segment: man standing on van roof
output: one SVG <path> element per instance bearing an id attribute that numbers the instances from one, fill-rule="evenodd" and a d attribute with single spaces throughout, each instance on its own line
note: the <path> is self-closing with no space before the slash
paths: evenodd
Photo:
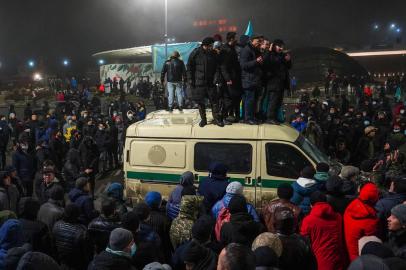
<path id="1" fill-rule="evenodd" d="M 175 93 L 176 90 L 176 94 L 178 105 L 179 110 L 182 111 L 183 103 L 183 92 L 182 94 L 183 87 L 182 82 L 186 82 L 186 70 L 185 65 L 183 61 L 179 59 L 180 55 L 178 51 L 174 51 L 171 56 L 169 60 L 164 63 L 161 74 L 161 82 L 164 86 L 165 74 L 167 79 L 168 101 L 168 111 L 172 113 Z"/>
<path id="2" fill-rule="evenodd" d="M 201 46 L 197 48 L 190 54 L 187 65 L 187 75 L 190 89 L 191 89 L 192 98 L 198 103 L 201 120 L 198 126 L 203 127 L 207 124 L 205 99 L 207 96 L 210 102 L 213 116 L 213 123 L 223 128 L 224 124 L 219 113 L 219 99 L 216 88 L 214 83 L 215 75 L 219 67 L 218 58 L 216 54 L 213 50 L 214 39 L 210 37 L 206 37 L 202 42 Z"/>
<path id="3" fill-rule="evenodd" d="M 227 176 L 227 168 L 224 164 L 215 162 L 210 165 L 209 172 L 210 172 L 208 177 L 203 179 L 199 185 L 198 192 L 199 195 L 204 196 L 204 200 L 203 203 L 208 214 L 211 210 L 211 209 L 216 202 L 223 198 L 226 192 L 226 189 L 229 183 Z"/>

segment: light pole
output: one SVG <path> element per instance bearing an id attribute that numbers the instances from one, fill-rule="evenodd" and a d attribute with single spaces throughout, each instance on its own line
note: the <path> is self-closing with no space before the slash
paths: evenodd
<path id="1" fill-rule="evenodd" d="M 165 49 L 165 61 L 167 60 L 168 56 L 168 44 L 167 38 L 168 40 L 168 0 L 165 0 L 165 31 L 164 35 Z"/>

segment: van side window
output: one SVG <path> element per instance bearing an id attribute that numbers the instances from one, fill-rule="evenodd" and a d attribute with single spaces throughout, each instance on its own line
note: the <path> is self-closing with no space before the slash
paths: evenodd
<path id="1" fill-rule="evenodd" d="M 311 164 L 305 157 L 305 156 L 292 146 L 286 144 L 270 143 L 266 143 L 266 153 L 267 171 L 268 175 L 294 179 L 298 178 L 302 169 L 307 166 L 311 166 Z"/>
<path id="2" fill-rule="evenodd" d="M 209 167 L 212 162 L 220 162 L 224 164 L 228 167 L 228 173 L 248 174 L 251 173 L 252 159 L 252 147 L 250 144 L 232 143 L 196 143 L 194 151 L 194 166 L 196 171 L 208 171 Z"/>

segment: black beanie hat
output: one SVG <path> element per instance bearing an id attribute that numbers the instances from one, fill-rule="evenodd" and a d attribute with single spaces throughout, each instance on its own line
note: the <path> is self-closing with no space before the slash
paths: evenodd
<path id="1" fill-rule="evenodd" d="M 212 37 L 207 37 L 203 39 L 202 44 L 202 45 L 206 46 L 214 44 L 214 40 L 215 41 Z"/>
<path id="2" fill-rule="evenodd" d="M 329 177 L 329 178 L 326 182 L 326 189 L 328 193 L 333 194 L 340 193 L 342 189 L 343 181 L 340 177 L 336 175 L 333 175 Z"/>
<path id="3" fill-rule="evenodd" d="M 247 212 L 247 203 L 245 197 L 241 195 L 237 194 L 235 194 L 231 199 L 228 205 L 228 208 L 230 212 L 230 214 L 240 213 L 243 212 Z"/>
<path id="4" fill-rule="evenodd" d="M 327 163 L 321 162 L 322 163 L 318 163 L 316 166 L 317 173 L 318 172 L 328 172 L 329 170 L 329 165 Z"/>
<path id="5" fill-rule="evenodd" d="M 277 189 L 277 194 L 279 198 L 289 200 L 293 197 L 294 191 L 291 185 L 287 183 L 283 183 L 279 185 Z"/>
<path id="6" fill-rule="evenodd" d="M 193 225 L 192 230 L 192 237 L 202 243 L 203 242 L 207 241 L 209 239 L 212 232 L 213 231 L 214 223 L 213 219 L 209 216 L 208 215 L 204 215 L 199 218 Z"/>
<path id="7" fill-rule="evenodd" d="M 394 257 L 394 254 L 392 250 L 381 243 L 373 241 L 368 241 L 364 246 L 361 251 L 361 254 L 359 255 L 368 255 L 366 254 L 374 255 L 383 259 L 387 258 Z"/>
<path id="8" fill-rule="evenodd" d="M 274 267 L 278 266 L 278 257 L 274 250 L 273 250 L 268 246 L 261 246 L 254 250 L 255 255 L 256 259 L 256 266 L 259 267 Z"/>
<path id="9" fill-rule="evenodd" d="M 280 39 L 276 39 L 273 41 L 273 45 L 281 47 L 285 45 L 284 41 Z"/>
<path id="10" fill-rule="evenodd" d="M 307 166 L 302 170 L 301 175 L 302 177 L 311 179 L 313 178 L 315 173 L 316 173 L 313 167 L 311 166 Z"/>

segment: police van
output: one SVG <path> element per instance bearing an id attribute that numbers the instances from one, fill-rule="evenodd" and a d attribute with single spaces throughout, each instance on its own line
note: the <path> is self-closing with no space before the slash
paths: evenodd
<path id="1" fill-rule="evenodd" d="M 212 162 L 221 162 L 228 167 L 228 176 L 231 181 L 238 181 L 243 184 L 245 196 L 259 208 L 263 201 L 267 201 L 274 197 L 279 184 L 293 181 L 298 178 L 301 170 L 306 166 L 311 165 L 315 167 L 317 163 L 322 162 L 330 163 L 328 157 L 320 151 L 309 141 L 294 129 L 285 124 L 277 125 L 264 124 L 260 125 L 235 124 L 221 128 L 215 125 L 209 124 L 204 127 L 199 127 L 200 116 L 197 110 L 184 110 L 180 112 L 176 110 L 174 112 L 158 111 L 148 114 L 145 120 L 135 123 L 127 128 L 124 155 L 124 166 L 126 193 L 129 198 L 139 200 L 149 191 L 159 191 L 166 197 L 179 181 L 181 174 L 186 171 L 194 172 L 196 185 L 209 174 L 208 169 Z M 212 118 L 211 114 L 208 110 L 207 117 L 209 123 Z"/>

